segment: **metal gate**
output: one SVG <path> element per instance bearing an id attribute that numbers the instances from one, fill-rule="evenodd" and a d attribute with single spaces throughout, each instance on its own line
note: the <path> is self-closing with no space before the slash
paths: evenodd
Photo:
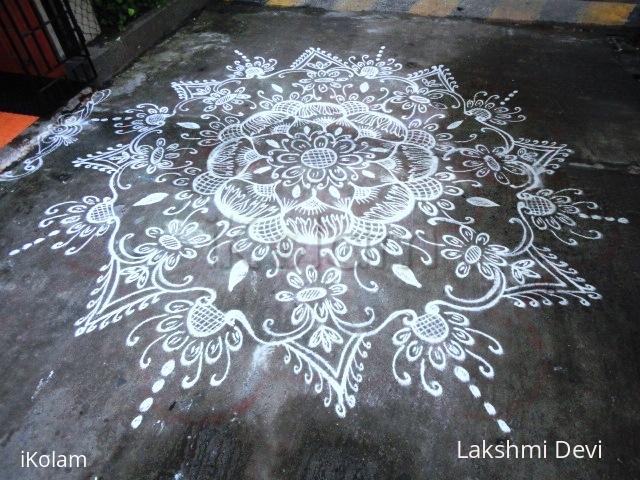
<path id="1" fill-rule="evenodd" d="M 39 115 L 46 115 L 60 106 L 69 98 L 97 77 L 90 58 L 83 34 L 77 22 L 68 0 L 0 0 L 0 111 L 6 111 Z"/>

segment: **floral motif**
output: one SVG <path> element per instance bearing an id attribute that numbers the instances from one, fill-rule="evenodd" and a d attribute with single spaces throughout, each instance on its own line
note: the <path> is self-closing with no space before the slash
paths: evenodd
<path id="1" fill-rule="evenodd" d="M 519 196 L 522 200 L 522 207 L 525 214 L 529 215 L 534 225 L 541 230 L 545 230 L 549 228 L 556 230 L 560 230 L 563 225 L 572 227 L 576 225 L 575 216 L 580 213 L 580 209 L 573 202 L 570 196 L 548 189 L 542 189 L 534 193 L 528 192 L 524 192 Z"/>
<path id="2" fill-rule="evenodd" d="M 448 108 L 440 100 L 444 97 L 443 93 L 436 90 L 432 90 L 427 87 L 417 87 L 413 85 L 409 85 L 403 91 L 395 91 L 393 96 L 389 99 L 391 103 L 399 104 L 403 110 L 409 110 L 411 115 L 418 113 L 425 113 L 430 110 L 440 110 Z"/>
<path id="3" fill-rule="evenodd" d="M 283 178 L 283 185 L 290 186 L 300 184 L 305 188 L 317 187 L 323 189 L 330 185 L 335 187 L 342 188 L 348 180 L 358 178 L 358 171 L 368 166 L 363 157 L 375 158 L 375 154 L 367 152 L 368 145 L 358 145 L 350 135 L 342 133 L 341 129 L 337 128 L 334 133 L 316 130 L 312 132 L 308 126 L 302 132 L 296 133 L 294 138 L 289 137 L 282 140 L 280 144 L 273 140 L 274 144 L 282 148 L 270 151 L 275 159 L 269 162 L 273 169 L 272 178 Z"/>
<path id="4" fill-rule="evenodd" d="M 83 127 L 83 121 L 82 114 L 68 113 L 60 116 L 54 123 L 49 130 L 49 132 L 53 141 L 58 141 L 67 146 L 73 143 L 77 140 L 77 134 L 81 132 Z"/>
<path id="5" fill-rule="evenodd" d="M 485 278 L 490 280 L 495 277 L 496 270 L 503 266 L 507 263 L 503 255 L 510 251 L 504 246 L 493 244 L 489 244 L 490 236 L 486 233 L 477 233 L 470 227 L 463 225 L 459 227 L 459 237 L 448 235 L 443 236 L 443 241 L 450 247 L 441 250 L 441 255 L 445 258 L 451 260 L 459 260 L 455 272 L 458 277 L 463 278 L 469 275 L 471 268 L 475 266 L 478 270 Z"/>
<path id="6" fill-rule="evenodd" d="M 341 76 L 341 72 L 338 70 L 326 68 L 331 64 L 325 63 L 320 63 L 316 65 L 316 69 L 311 69 L 306 71 L 307 77 L 299 80 L 299 84 L 308 89 L 316 89 L 320 93 L 326 93 L 331 88 L 340 88 L 342 83 L 339 83 L 347 78 Z"/>
<path id="7" fill-rule="evenodd" d="M 548 230 L 565 243 L 575 244 L 575 239 L 565 240 L 562 236 L 562 230 L 566 230 L 569 235 L 595 239 L 600 238 L 602 234 L 593 230 L 583 233 L 576 232 L 574 228 L 578 226 L 577 219 L 587 217 L 580 207 L 590 210 L 596 209 L 597 205 L 593 202 L 585 201 L 575 201 L 571 196 L 572 194 L 578 196 L 582 195 L 582 191 L 577 189 L 566 189 L 555 191 L 548 189 L 540 189 L 536 191 L 524 191 L 518 194 L 519 201 L 518 206 L 522 213 L 529 218 L 532 224 L 539 230 Z"/>
<path id="8" fill-rule="evenodd" d="M 62 146 L 69 146 L 77 140 L 77 136 L 89 122 L 88 119 L 95 107 L 106 99 L 110 94 L 109 89 L 95 92 L 86 103 L 78 111 L 62 113 L 53 118 L 50 125 L 46 128 L 44 133 L 38 139 L 37 153 L 21 161 L 17 167 L 0 172 L 0 182 L 12 181 L 31 174 L 41 168 L 45 157 Z"/>
<path id="9" fill-rule="evenodd" d="M 524 121 L 526 117 L 521 114 L 521 109 L 518 107 L 512 109 L 506 104 L 516 95 L 517 89 L 502 100 L 499 95 L 490 95 L 484 91 L 477 92 L 472 99 L 467 100 L 465 106 L 465 113 L 476 118 L 476 120 L 502 126 L 508 123 Z"/>
<path id="10" fill-rule="evenodd" d="M 178 143 L 173 143 L 167 146 L 165 138 L 160 138 L 156 140 L 155 146 L 147 145 L 141 145 L 138 149 L 137 155 L 134 156 L 134 160 L 131 164 L 131 169 L 145 169 L 146 173 L 151 175 L 158 170 L 165 170 L 173 168 L 174 164 L 173 160 L 177 159 L 180 155 Z"/>
<path id="11" fill-rule="evenodd" d="M 469 320 L 466 316 L 456 312 L 441 312 L 439 306 L 431 304 L 425 308 L 425 313 L 419 316 L 414 315 L 404 320 L 405 327 L 396 332 L 393 339 L 394 346 L 399 347 L 396 356 L 397 362 L 399 352 L 405 352 L 406 360 L 412 363 L 423 357 L 427 361 L 430 367 L 438 371 L 444 371 L 449 361 L 459 365 L 455 368 L 457 376 L 462 376 L 461 380 L 465 382 L 469 380 L 469 373 L 460 366 L 468 357 L 470 349 L 477 344 L 474 336 L 482 336 L 491 340 L 493 344 L 490 348 L 491 352 L 497 355 L 503 355 L 503 350 L 498 341 L 484 333 L 471 329 Z M 439 396 L 442 392 L 442 388 L 438 382 L 426 380 L 426 369 L 422 368 L 421 373 L 422 382 L 433 396 Z M 486 377 L 493 378 L 493 370 L 486 361 L 480 357 L 482 363 L 485 368 L 482 372 Z M 404 374 L 403 378 L 398 377 L 401 383 L 410 383 L 409 376 Z M 474 358 L 478 359 L 478 354 L 474 352 Z"/>
<path id="12" fill-rule="evenodd" d="M 171 220 L 166 229 L 158 227 L 150 227 L 146 229 L 146 235 L 155 241 L 144 243 L 136 247 L 132 250 L 139 258 L 149 265 L 159 265 L 168 270 L 174 269 L 182 258 L 187 259 L 194 259 L 197 254 L 196 249 L 203 247 L 211 240 L 211 235 L 200 233 L 197 222 L 182 222 L 178 220 Z"/>
<path id="13" fill-rule="evenodd" d="M 156 129 L 165 125 L 166 119 L 172 115 L 169 111 L 168 107 L 160 107 L 154 104 L 148 103 L 136 105 L 135 108 L 125 110 L 127 116 L 116 121 L 115 126 L 119 129 L 115 131 L 121 134 L 133 132 L 137 132 Z"/>
<path id="14" fill-rule="evenodd" d="M 213 91 L 207 98 L 203 99 L 203 103 L 207 104 L 204 110 L 206 112 L 211 112 L 215 110 L 219 107 L 228 112 L 232 111 L 235 106 L 242 105 L 247 100 L 251 98 L 251 96 L 244 93 L 246 88 L 240 87 L 233 90 L 227 88 L 223 88 Z"/>
<path id="15" fill-rule="evenodd" d="M 338 297 L 344 294 L 347 290 L 347 286 L 341 283 L 341 272 L 335 268 L 328 268 L 318 279 L 318 270 L 310 264 L 305 270 L 304 278 L 296 272 L 289 272 L 286 277 L 288 283 L 296 292 L 285 290 L 277 293 L 274 298 L 281 302 L 295 302 L 296 306 L 291 315 L 291 321 L 293 325 L 305 324 L 309 322 L 317 322 L 324 323 L 331 319 L 336 320 L 347 313 L 347 307 Z"/>
<path id="16" fill-rule="evenodd" d="M 358 75 L 368 79 L 373 79 L 380 76 L 387 76 L 391 75 L 402 68 L 401 64 L 395 63 L 394 59 L 382 59 L 385 47 L 381 47 L 376 56 L 373 58 L 368 55 L 363 55 L 360 59 L 356 59 L 356 57 L 350 57 L 349 62 L 355 73 Z"/>
<path id="17" fill-rule="evenodd" d="M 194 301 L 188 300 L 175 300 L 167 303 L 162 314 L 146 320 L 155 322 L 154 339 L 149 342 L 146 352 L 154 345 L 158 344 L 165 355 L 177 354 L 177 360 L 182 367 L 195 371 L 182 379 L 182 388 L 189 388 L 197 383 L 202 373 L 202 365 L 214 366 L 224 364 L 224 368 L 210 376 L 209 383 L 213 386 L 221 384 L 226 377 L 229 367 L 229 354 L 242 348 L 243 334 L 236 322 L 245 318 L 240 311 L 223 312 L 215 306 L 215 296 L 201 296 Z M 147 321 L 143 321 L 131 331 L 127 339 L 127 345 L 132 346 L 140 341 L 140 328 L 146 326 Z M 176 364 L 175 358 L 165 362 L 164 369 L 173 371 Z M 149 362 L 143 359 L 142 368 L 148 367 Z M 159 389 L 165 384 L 162 380 Z"/>
<path id="18" fill-rule="evenodd" d="M 270 244 L 287 238 L 303 244 L 324 245 L 342 239 L 357 247 L 370 247 L 387 238 L 387 224 L 399 221 L 411 213 L 416 203 L 435 200 L 445 193 L 438 180 L 431 177 L 437 166 L 437 159 L 428 145 L 429 137 L 414 133 L 396 119 L 370 110 L 364 103 L 353 101 L 342 105 L 323 103 L 306 103 L 291 100 L 275 103 L 269 112 L 260 112 L 224 129 L 219 135 L 227 139 L 209 155 L 208 171 L 193 179 L 193 190 L 200 195 L 212 195 L 218 210 L 236 222 L 249 225 L 248 234 L 253 241 Z M 454 187 L 449 193 L 458 193 Z"/>
<path id="19" fill-rule="evenodd" d="M 251 60 L 240 52 L 236 50 L 235 53 L 241 56 L 242 60 L 235 60 L 232 66 L 228 66 L 227 69 L 232 72 L 235 76 L 249 78 L 247 79 L 256 78 L 260 78 L 274 70 L 276 62 L 274 59 L 267 60 L 262 57 L 254 57 L 254 60 Z"/>
<path id="20" fill-rule="evenodd" d="M 57 242 L 52 245 L 52 249 L 66 248 L 65 254 L 70 255 L 78 252 L 92 240 L 105 234 L 117 220 L 114 209 L 113 201 L 111 197 L 100 198 L 95 196 L 84 196 L 81 201 L 71 201 L 60 203 L 48 208 L 45 212 L 46 218 L 39 223 L 39 228 L 46 228 L 55 223 L 61 228 L 68 237 L 66 240 Z"/>
<path id="21" fill-rule="evenodd" d="M 523 185 L 527 179 L 528 169 L 524 164 L 516 160 L 516 155 L 506 153 L 505 147 L 495 147 L 491 152 L 485 145 L 478 145 L 474 148 L 463 148 L 456 151 L 449 152 L 447 156 L 450 158 L 452 153 L 459 153 L 468 158 L 463 161 L 462 165 L 466 169 L 456 169 L 450 166 L 450 171 L 458 173 L 463 172 L 474 172 L 477 178 L 493 177 L 496 181 L 504 185 L 510 185 L 517 188 Z"/>

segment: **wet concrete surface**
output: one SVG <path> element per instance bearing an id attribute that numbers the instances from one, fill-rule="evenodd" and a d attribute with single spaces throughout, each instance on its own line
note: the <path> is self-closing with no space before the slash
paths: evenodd
<path id="1" fill-rule="evenodd" d="M 50 250 L 52 239 L 9 257 L 9 252 L 42 235 L 37 225 L 51 204 L 109 194 L 103 171 L 72 167 L 72 160 L 123 142 L 108 122 L 89 122 L 76 142 L 50 153 L 41 169 L 20 180 L 0 184 L 0 266 L 2 334 L 0 338 L 0 479 L 234 479 L 238 478 L 363 479 L 383 478 L 406 479 L 627 479 L 640 478 L 639 329 L 637 321 L 640 257 L 637 253 L 640 143 L 640 88 L 631 71 L 639 58 L 615 51 L 606 32 L 499 26 L 470 22 L 375 14 L 350 14 L 230 6 L 209 8 L 197 19 L 148 53 L 114 81 L 110 97 L 95 107 L 93 118 L 111 118 L 140 103 L 174 106 L 177 101 L 171 82 L 226 78 L 237 49 L 252 57 L 278 58 L 279 65 L 290 65 L 307 47 L 317 47 L 342 57 L 374 55 L 380 45 L 410 72 L 442 64 L 451 69 L 466 99 L 481 90 L 506 95 L 517 88 L 516 104 L 522 106 L 528 120 L 505 127 L 513 137 L 545 139 L 568 144 L 575 152 L 554 175 L 543 177 L 546 188 L 580 188 L 601 207 L 602 215 L 629 219 L 629 224 L 594 219 L 587 227 L 601 230 L 605 238 L 570 247 L 542 231 L 540 240 L 595 286 L 603 298 L 586 307 L 576 299 L 523 310 L 504 298 L 497 307 L 468 315 L 474 326 L 499 340 L 506 353 L 490 358 L 496 378 L 480 382 L 484 399 L 490 399 L 511 427 L 511 433 L 500 431 L 481 405 L 451 373 L 440 378 L 445 394 L 433 398 L 416 382 L 402 387 L 393 377 L 392 329 L 373 338 L 353 408 L 342 419 L 292 368 L 283 362 L 284 350 L 246 343 L 233 357 L 231 376 L 214 389 L 206 379 L 185 390 L 177 376 L 153 396 L 154 402 L 138 429 L 130 427 L 141 401 L 148 396 L 164 359 L 155 357 L 151 369 L 140 369 L 140 345 L 130 349 L 124 341 L 130 329 L 145 317 L 139 310 L 102 330 L 74 337 L 74 322 L 84 315 L 101 266 L 108 261 L 107 235 L 95 238 L 76 255 Z M 603 443 L 603 459 L 477 460 L 457 459 L 457 441 L 467 445 L 485 441 L 496 444 L 510 440 L 521 445 L 564 440 L 573 444 Z M 218 300 L 254 311 L 279 309 L 255 275 L 252 286 L 219 291 Z M 20 468 L 22 450 L 87 455 L 86 469 Z M 134 192 L 155 192 L 153 177 L 140 174 L 115 213 L 135 225 Z M 490 212 L 481 222 L 496 239 L 515 240 L 502 214 Z M 451 274 L 434 267 L 427 282 L 430 294 L 439 293 Z M 204 267 L 182 272 L 204 280 L 211 273 Z M 180 122 L 199 122 L 200 112 L 183 112 Z M 149 205 L 140 219 L 160 215 L 160 206 Z M 185 131 L 167 125 L 175 139 Z M 502 189 L 495 198 L 506 203 L 509 197 Z M 417 296 L 404 285 L 407 300 Z M 207 163 L 198 153 L 193 162 Z M 465 288 L 480 291 L 479 283 Z"/>

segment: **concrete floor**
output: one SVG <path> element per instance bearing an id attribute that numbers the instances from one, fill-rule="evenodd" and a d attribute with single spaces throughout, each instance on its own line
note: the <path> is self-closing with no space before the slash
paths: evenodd
<path id="1" fill-rule="evenodd" d="M 0 314 L 3 330 L 0 346 L 0 479 L 201 479 L 224 478 L 625 479 L 640 478 L 639 332 L 638 180 L 640 153 L 640 90 L 633 74 L 638 54 L 617 52 L 605 32 L 502 26 L 396 15 L 335 13 L 228 6 L 213 7 L 143 57 L 113 82 L 109 96 L 98 94 L 80 117 L 65 122 L 41 168 L 14 181 L 0 183 Z M 435 96 L 427 103 L 390 103 L 394 125 L 415 106 L 414 119 L 422 121 L 437 113 L 437 143 L 421 140 L 422 159 L 451 190 L 434 218 L 416 208 L 399 222 L 413 235 L 423 229 L 432 263 L 426 266 L 407 244 L 396 257 L 381 248 L 382 267 L 360 269 L 352 263 L 323 285 L 345 284 L 330 291 L 347 305 L 349 327 L 338 342 L 325 328 L 341 308 L 336 302 L 306 315 L 292 310 L 295 304 L 309 304 L 300 296 L 289 302 L 276 292 L 296 290 L 293 260 L 272 276 L 274 252 L 244 269 L 247 259 L 261 250 L 216 250 L 219 260 L 205 259 L 223 220 L 242 223 L 238 210 L 218 208 L 194 179 L 217 167 L 206 160 L 218 142 L 202 130 L 221 131 L 207 115 L 241 111 L 238 123 L 295 90 L 287 75 L 227 84 L 233 93 L 254 95 L 254 110 L 239 96 L 208 104 L 197 101 L 164 117 L 184 98 L 210 95 L 185 82 L 229 79 L 236 52 L 278 60 L 277 72 L 313 46 L 344 59 L 376 54 L 381 44 L 387 46 L 381 59 L 396 58 L 402 77 L 437 64 L 447 66 L 459 84 L 456 93 L 469 100 L 480 90 L 504 96 L 519 91 L 505 106 L 521 106 L 527 120 L 503 125 L 456 111 L 454 96 Z M 512 166 L 529 158 L 536 180 L 553 191 L 580 187 L 585 195 L 564 191 L 573 201 L 597 201 L 599 210 L 582 203 L 571 209 L 560 198 L 556 207 L 570 221 L 554 229 L 521 191 L 499 182 L 494 170 L 472 166 L 491 152 L 450 154 L 456 143 L 476 133 L 472 140 L 494 147 L 506 141 L 520 158 L 500 157 Z M 457 441 L 466 446 L 483 442 L 602 444 L 603 459 L 475 460 L 457 459 Z M 469 275 L 455 275 L 456 263 L 442 253 L 464 235 L 457 223 L 431 220 L 447 211 L 461 221 L 473 216 L 473 230 L 489 232 L 492 241 L 515 253 L 527 221 L 539 257 L 487 256 L 469 260 Z M 462 360 L 449 353 L 444 371 L 432 367 L 426 352 L 442 339 L 417 325 L 455 329 L 451 311 L 469 319 L 467 334 L 476 342 Z M 145 346 L 183 328 L 170 326 L 171 317 L 186 322 L 193 345 L 220 339 L 223 359 L 199 369 L 176 344 Z M 20 468 L 21 450 L 87 455 L 85 469 Z M 335 366 L 342 350 L 354 355 L 361 379 L 334 387 L 318 368 L 322 359 Z M 352 93 L 359 99 L 399 86 L 361 73 Z M 408 362 L 398 330 L 411 332 L 423 355 Z M 166 222 L 197 209 L 198 229 L 189 233 Z M 546 247 L 570 266 L 535 270 Z M 451 300 L 446 285 L 461 299 L 480 298 L 494 285 L 501 292 L 473 307 Z M 326 256 L 306 245 L 321 275 L 329 269 Z M 265 331 L 289 332 L 308 325 L 307 330 L 291 343 Z M 522 137 L 566 143 L 575 152 L 562 163 L 566 150 L 554 144 L 531 144 Z M 549 176 L 538 160 L 555 156 L 561 168 Z M 148 228 L 159 225 L 185 244 L 179 247 Z M 543 286 L 520 298 L 512 288 L 534 282 Z M 386 139 L 380 113 L 366 119 Z M 225 376 L 225 354 L 230 353 L 229 371 L 220 387 L 208 382 Z M 302 267 L 299 282 L 318 285 Z M 355 327 L 374 312 L 373 325 Z M 272 211 L 258 204 L 257 220 Z M 501 100 L 487 110 L 495 120 Z M 310 194 L 291 189 L 289 200 Z M 420 381 L 420 357 L 429 372 Z M 527 178 L 514 166 L 508 177 Z M 150 168 L 165 147 L 164 162 Z M 377 155 L 393 142 L 379 141 Z M 398 350 L 405 360 L 393 371 Z M 384 215 L 376 221 L 392 232 Z M 308 363 L 296 356 L 307 350 Z M 370 293 L 372 280 L 382 288 Z"/>

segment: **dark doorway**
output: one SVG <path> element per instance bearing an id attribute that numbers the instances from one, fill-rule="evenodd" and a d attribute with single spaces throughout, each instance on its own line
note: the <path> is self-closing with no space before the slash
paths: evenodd
<path id="1" fill-rule="evenodd" d="M 83 34 L 79 27 L 68 0 L 1 0 L 0 5 L 0 111 L 4 111 L 42 116 L 47 115 L 60 106 L 83 87 L 95 79 L 96 74 L 88 52 Z"/>

